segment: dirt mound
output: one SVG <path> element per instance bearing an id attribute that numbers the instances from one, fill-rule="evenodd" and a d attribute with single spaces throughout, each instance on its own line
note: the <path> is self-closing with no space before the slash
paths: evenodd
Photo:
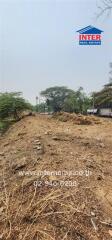
<path id="1" fill-rule="evenodd" d="M 87 116 L 79 114 L 72 113 L 72 114 L 65 112 L 57 112 L 59 113 L 55 113 L 53 116 L 53 118 L 55 118 L 63 122 L 71 121 L 75 124 L 80 125 L 87 125 L 100 124 L 102 123 L 101 119 L 97 118 L 99 117 L 91 116 Z"/>

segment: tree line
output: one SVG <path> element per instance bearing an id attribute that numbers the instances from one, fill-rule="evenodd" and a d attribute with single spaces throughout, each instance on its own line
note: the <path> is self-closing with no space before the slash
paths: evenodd
<path id="1" fill-rule="evenodd" d="M 56 112 L 63 111 L 72 113 L 73 112 L 77 113 L 86 114 L 88 108 L 91 106 L 92 102 L 92 97 L 87 96 L 84 91 L 82 87 L 81 87 L 76 91 L 75 91 L 64 86 L 57 86 L 49 88 L 41 92 L 41 96 L 45 98 L 45 104 L 44 102 L 45 108 L 49 112 Z"/>
<path id="2" fill-rule="evenodd" d="M 21 117 L 21 113 L 26 110 L 38 112 L 49 112 L 47 113 L 63 111 L 71 113 L 75 112 L 76 113 L 87 114 L 87 109 L 93 108 L 108 107 L 112 108 L 112 81 L 111 81 L 103 87 L 100 92 L 95 92 L 88 96 L 84 91 L 82 87 L 75 91 L 64 86 L 56 86 L 48 88 L 40 93 L 40 94 L 44 99 L 44 101 L 35 105 L 34 106 L 22 97 L 22 93 L 20 92 L 12 92 L 0 93 L 0 126 L 2 125 L 3 127 L 3 122 L 18 121 Z"/>

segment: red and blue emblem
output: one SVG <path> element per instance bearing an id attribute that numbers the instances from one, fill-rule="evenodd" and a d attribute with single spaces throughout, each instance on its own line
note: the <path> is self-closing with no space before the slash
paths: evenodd
<path id="1" fill-rule="evenodd" d="M 79 32 L 79 45 L 101 45 L 101 39 L 102 41 L 101 36 L 102 38 L 101 34 L 103 31 L 94 27 L 90 25 L 91 26 L 88 26 L 85 28 L 79 30 L 76 32 Z"/>

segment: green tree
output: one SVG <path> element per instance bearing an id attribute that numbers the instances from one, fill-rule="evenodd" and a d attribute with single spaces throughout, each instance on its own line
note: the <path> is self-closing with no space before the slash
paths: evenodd
<path id="1" fill-rule="evenodd" d="M 9 93 L 0 93 L 0 119 L 3 119 L 12 117 L 16 120 L 19 119 L 19 114 L 23 111 L 27 109 L 31 109 L 31 105 L 27 102 L 26 102 L 24 98 L 21 97 L 21 93 L 19 92 L 13 92 Z"/>
<path id="2" fill-rule="evenodd" d="M 46 99 L 47 106 L 53 110 L 55 112 L 63 110 L 63 107 L 65 102 L 71 94 L 75 93 L 74 92 L 73 90 L 66 88 L 68 87 L 62 86 L 60 87 L 58 86 L 54 87 L 48 88 L 46 90 L 41 92 L 41 95 L 45 97 Z"/>
<path id="3" fill-rule="evenodd" d="M 47 105 L 47 104 L 43 102 L 39 104 L 38 104 L 34 107 L 34 111 L 38 112 L 43 113 L 46 111 Z"/>
<path id="4" fill-rule="evenodd" d="M 102 90 L 98 92 L 94 93 L 95 106 L 98 107 L 112 107 L 112 82 L 111 82 L 107 84 L 106 84 Z"/>
<path id="5" fill-rule="evenodd" d="M 91 106 L 91 98 L 87 96 L 84 92 L 82 87 L 80 87 L 76 92 L 75 90 L 74 94 L 71 94 L 65 102 L 64 106 L 63 110 L 64 108 L 64 111 L 70 112 L 81 113 L 86 113 L 88 108 Z"/>

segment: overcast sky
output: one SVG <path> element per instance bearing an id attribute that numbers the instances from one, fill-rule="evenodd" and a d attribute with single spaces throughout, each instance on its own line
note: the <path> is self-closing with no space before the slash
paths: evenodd
<path id="1" fill-rule="evenodd" d="M 85 91 L 89 92 L 99 90 L 104 84 L 108 82 L 109 76 L 109 64 L 112 60 L 112 20 L 111 16 L 107 18 L 102 17 L 97 20 L 95 14 L 97 11 L 98 13 L 97 4 L 100 0 L 76 0 L 39 0 L 0 0 L 0 91 L 22 91 L 25 97 L 34 104 L 36 95 L 38 95 L 40 91 L 48 87 L 58 85 L 64 85 L 75 90 L 80 86 L 84 87 Z M 76 31 L 89 25 L 92 25 L 104 31 L 102 34 L 102 46 L 78 46 L 78 34 Z"/>

